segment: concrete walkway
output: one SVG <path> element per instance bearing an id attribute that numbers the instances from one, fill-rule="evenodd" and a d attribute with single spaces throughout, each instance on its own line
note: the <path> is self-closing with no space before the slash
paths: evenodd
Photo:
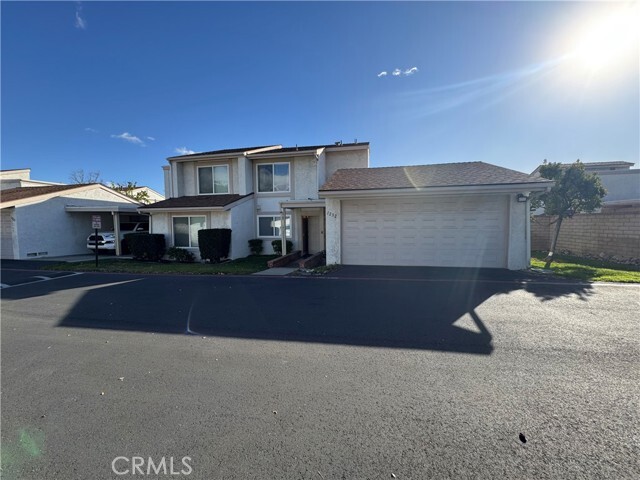
<path id="1" fill-rule="evenodd" d="M 281 268 L 273 268 L 258 272 L 257 272 L 252 275 L 273 276 L 283 276 L 288 275 L 298 270 L 297 268 L 287 268 L 283 267 Z"/>

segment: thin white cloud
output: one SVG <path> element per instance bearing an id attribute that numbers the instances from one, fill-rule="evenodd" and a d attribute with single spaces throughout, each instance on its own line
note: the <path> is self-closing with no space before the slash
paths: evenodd
<path id="1" fill-rule="evenodd" d="M 381 77 L 389 75 L 387 71 L 381 71 L 377 76 L 377 77 Z"/>
<path id="2" fill-rule="evenodd" d="M 83 18 L 82 14 L 82 10 L 83 8 L 81 2 L 78 2 L 76 6 L 75 17 L 75 27 L 79 29 L 85 30 L 87 27 L 87 23 L 85 19 Z"/>
<path id="3" fill-rule="evenodd" d="M 405 76 L 412 75 L 418 71 L 418 68 L 416 67 L 412 67 L 412 68 L 405 70 L 403 73 Z"/>
<path id="4" fill-rule="evenodd" d="M 94 129 L 90 127 L 86 127 L 84 130 L 87 132 L 98 133 L 98 130 Z"/>
<path id="5" fill-rule="evenodd" d="M 180 147 L 175 149 L 175 153 L 177 153 L 180 155 L 188 155 L 196 153 L 196 152 L 185 147 Z"/>
<path id="6" fill-rule="evenodd" d="M 146 144 L 138 137 L 127 132 L 125 132 L 119 135 L 111 135 L 111 138 L 116 138 L 141 146 L 146 146 Z"/>
<path id="7" fill-rule="evenodd" d="M 401 70 L 397 68 L 392 72 L 393 77 L 394 76 L 398 76 L 401 75 Z"/>
<path id="8" fill-rule="evenodd" d="M 154 141 L 156 140 L 155 137 L 148 136 L 144 138 L 148 139 L 146 140 Z"/>

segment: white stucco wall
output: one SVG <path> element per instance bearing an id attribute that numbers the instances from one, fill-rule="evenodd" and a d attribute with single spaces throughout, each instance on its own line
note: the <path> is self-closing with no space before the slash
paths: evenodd
<path id="1" fill-rule="evenodd" d="M 299 200 L 318 199 L 318 187 L 317 162 L 314 156 L 305 156 L 303 157 L 296 157 L 293 163 L 292 187 L 293 193 L 293 198 Z"/>
<path id="2" fill-rule="evenodd" d="M 252 161 L 248 159 L 244 156 L 240 156 L 237 160 L 237 182 L 235 183 L 237 186 L 237 193 L 241 195 L 245 195 L 253 192 L 253 166 Z"/>
<path id="3" fill-rule="evenodd" d="M 528 236 L 530 235 L 528 202 L 518 202 L 516 193 L 509 196 L 509 216 L 508 239 L 507 268 L 511 270 L 516 270 L 528 268 L 530 256 L 530 249 L 527 248 L 529 241 Z"/>
<path id="4" fill-rule="evenodd" d="M 0 171 L 0 180 L 10 179 L 25 180 L 30 180 L 30 169 L 19 169 L 17 170 L 10 170 Z"/>
<path id="5" fill-rule="evenodd" d="M 18 240 L 18 258 L 30 258 L 27 254 L 48 252 L 45 256 L 61 256 L 88 253 L 86 242 L 88 235 L 92 232 L 91 225 L 91 213 L 70 213 L 65 211 L 65 206 L 114 205 L 113 201 L 88 198 L 91 192 L 84 192 L 71 197 L 57 197 L 38 203 L 16 207 L 16 224 Z M 102 212 L 102 230 L 113 230 L 113 219 L 111 214 Z M 101 192 L 96 197 L 107 196 L 105 192 Z"/>
<path id="6" fill-rule="evenodd" d="M 230 258 L 234 259 L 248 256 L 250 252 L 248 245 L 248 240 L 256 238 L 255 213 L 254 200 L 249 200 L 235 206 L 231 209 L 230 216 L 232 233 L 231 238 L 231 243 Z"/>
<path id="7" fill-rule="evenodd" d="M 328 265 L 341 263 L 341 201 L 339 200 L 326 198 L 325 203 L 325 214 L 326 254 L 326 264 Z"/>
<path id="8" fill-rule="evenodd" d="M 170 166 L 167 165 L 162 167 L 163 168 L 164 188 L 164 195 L 167 199 L 172 197 L 171 171 Z"/>
<path id="9" fill-rule="evenodd" d="M 15 208 L 3 208 L 1 212 L 0 235 L 1 233 L 0 244 L 0 258 L 5 259 L 14 259 L 18 254 L 17 246 L 18 246 L 16 227 L 15 212 Z"/>
<path id="10" fill-rule="evenodd" d="M 606 188 L 607 193 L 603 200 L 605 202 L 609 201 L 632 200 L 636 200 L 640 199 L 640 168 L 633 170 L 623 170 L 607 172 L 599 172 L 602 184 Z"/>
<path id="11" fill-rule="evenodd" d="M 350 168 L 367 168 L 369 165 L 369 153 L 368 149 L 363 149 L 361 150 L 331 151 L 326 152 L 326 170 L 325 174 L 327 180 L 339 169 Z"/>

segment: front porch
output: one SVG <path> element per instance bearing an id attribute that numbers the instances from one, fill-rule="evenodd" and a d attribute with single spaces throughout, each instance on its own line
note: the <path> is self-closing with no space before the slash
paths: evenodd
<path id="1" fill-rule="evenodd" d="M 280 203 L 281 211 L 281 225 L 285 222 L 287 217 L 290 217 L 293 225 L 291 240 L 294 246 L 294 251 L 299 250 L 301 258 L 325 251 L 325 209 L 324 200 L 308 200 L 306 201 L 286 201 Z M 286 252 L 286 241 L 284 229 L 280 229 L 283 248 L 282 254 L 284 256 L 291 252 Z"/>

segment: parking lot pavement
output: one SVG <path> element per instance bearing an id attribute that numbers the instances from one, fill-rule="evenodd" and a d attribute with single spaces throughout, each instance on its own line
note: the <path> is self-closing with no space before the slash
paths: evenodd
<path id="1" fill-rule="evenodd" d="M 174 458 L 177 464 L 188 455 L 194 479 L 335 478 L 520 478 L 638 478 L 638 287 L 573 285 L 519 285 L 507 282 L 448 282 L 290 278 L 163 276 L 86 274 L 2 290 L 2 479 L 83 478 L 126 478 L 111 471 L 115 457 Z"/>
<path id="2" fill-rule="evenodd" d="M 78 275 L 80 274 L 70 271 L 66 272 L 58 271 L 10 269 L 4 268 L 1 270 L 0 281 L 0 288 L 3 289 L 36 282 L 48 281 L 74 275 Z"/>

